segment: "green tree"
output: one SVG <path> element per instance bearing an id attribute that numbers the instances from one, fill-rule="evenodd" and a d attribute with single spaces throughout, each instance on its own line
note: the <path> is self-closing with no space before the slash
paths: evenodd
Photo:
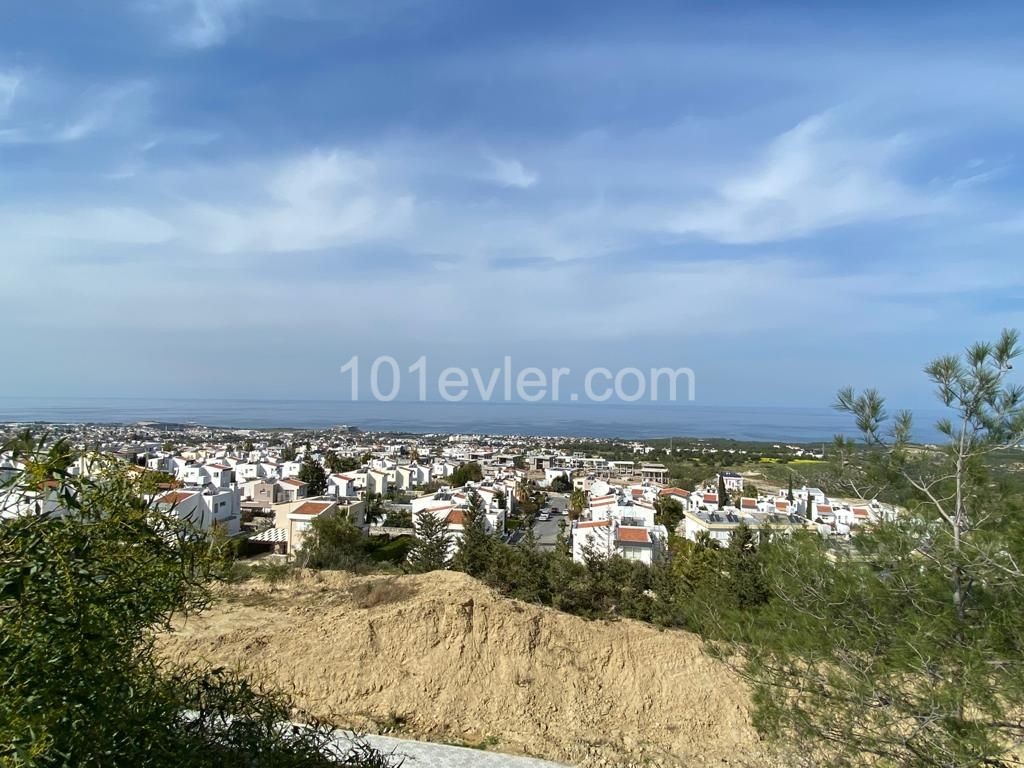
<path id="1" fill-rule="evenodd" d="M 577 520 L 581 515 L 587 504 L 587 493 L 581 489 L 576 489 L 571 494 L 569 500 L 569 515 L 571 520 Z"/>
<path id="2" fill-rule="evenodd" d="M 333 474 L 342 472 L 342 460 L 333 449 L 327 449 L 324 453 L 324 458 L 323 463 L 328 472 Z"/>
<path id="3" fill-rule="evenodd" d="M 738 608 L 746 610 L 764 604 L 768 598 L 768 591 L 765 582 L 760 554 L 760 545 L 754 531 L 742 522 L 732 531 L 724 559 L 729 576 L 729 589 Z M 769 546 L 769 533 L 763 529 L 760 533 L 763 546 Z"/>
<path id="4" fill-rule="evenodd" d="M 327 491 L 327 474 L 322 464 L 314 457 L 310 454 L 307 454 L 302 463 L 298 474 L 298 478 L 307 484 L 307 495 L 312 496 L 321 496 Z"/>
<path id="5" fill-rule="evenodd" d="M 371 524 L 379 522 L 384 519 L 388 512 L 383 495 L 366 491 L 365 498 L 365 507 L 364 516 L 366 521 Z"/>
<path id="6" fill-rule="evenodd" d="M 407 558 L 407 567 L 411 572 L 421 573 L 448 568 L 450 562 L 451 539 L 446 520 L 428 512 L 421 512 L 416 519 L 416 540 Z"/>
<path id="7" fill-rule="evenodd" d="M 480 464 L 476 462 L 469 462 L 461 465 L 452 472 L 451 479 L 451 483 L 453 487 L 460 487 L 465 485 L 469 482 L 477 482 L 483 479 L 483 473 Z"/>
<path id="8" fill-rule="evenodd" d="M 287 462 L 296 460 L 297 454 L 296 449 L 292 443 L 288 443 L 283 447 L 281 454 L 281 461 Z"/>
<path id="9" fill-rule="evenodd" d="M 674 498 L 665 496 L 657 499 L 655 503 L 655 522 L 666 527 L 670 532 L 674 532 L 679 523 L 684 519 L 684 509 L 680 501 Z"/>
<path id="10" fill-rule="evenodd" d="M 558 475 L 550 484 L 553 491 L 557 493 L 571 493 L 573 489 L 573 484 L 571 480 L 564 475 Z"/>
<path id="11" fill-rule="evenodd" d="M 730 504 L 730 500 L 729 495 L 727 491 L 723 474 L 719 471 L 718 478 L 718 504 L 720 509 Z"/>
<path id="12" fill-rule="evenodd" d="M 27 467 L 0 487 L 5 512 L 21 511 L 0 521 L 0 660 L 4 669 L 0 697 L 0 764 L 7 766 L 150 766 L 163 767 L 331 766 L 332 728 L 309 719 L 304 727 L 282 728 L 282 723 L 300 716 L 286 696 L 266 690 L 225 670 L 167 666 L 155 657 L 155 639 L 176 617 L 195 613 L 208 605 L 208 579 L 219 572 L 221 560 L 206 538 L 173 515 L 148 507 L 139 493 L 138 475 L 117 461 L 95 458 L 92 477 L 70 476 L 63 461 L 67 445 L 59 441 L 48 446 L 0 446 Z M 392 761 L 362 745 L 348 758 L 349 765 L 388 766 Z"/>
<path id="13" fill-rule="evenodd" d="M 790 471 L 788 481 L 788 490 L 786 498 L 792 505 L 795 501 L 795 498 L 793 490 L 793 475 Z"/>
<path id="14" fill-rule="evenodd" d="M 463 523 L 462 537 L 452 563 L 452 567 L 474 577 L 479 577 L 486 573 L 489 563 L 492 545 L 492 538 L 488 531 L 483 501 L 474 489 L 469 495 L 467 506 L 462 509 Z"/>
<path id="15" fill-rule="evenodd" d="M 347 514 L 339 511 L 334 514 L 317 516 L 304 536 L 302 549 L 299 553 L 297 559 L 300 565 L 317 569 L 359 571 L 368 566 L 367 540 L 360 530 L 349 518 Z"/>
<path id="16" fill-rule="evenodd" d="M 754 684 L 757 725 L 817 765 L 945 766 L 1018 765 L 1015 751 L 1024 739 L 1024 643 L 1024 509 L 1019 494 L 992 480 L 985 459 L 1024 439 L 1024 389 L 1007 381 L 1013 359 L 1019 355 L 1017 333 L 1006 331 L 996 344 L 975 344 L 961 356 L 940 357 L 925 369 L 949 415 L 936 425 L 946 441 L 937 448 L 912 446 L 912 415 L 902 411 L 889 421 L 883 398 L 875 391 L 840 391 L 836 406 L 854 417 L 863 437 L 863 447 L 840 441 L 845 453 L 843 470 L 853 484 L 906 490 L 904 514 L 853 537 L 851 550 L 833 550 L 816 534 L 797 535 L 789 542 L 772 542 L 765 564 L 771 601 L 730 630 L 744 635 L 745 672 Z"/>

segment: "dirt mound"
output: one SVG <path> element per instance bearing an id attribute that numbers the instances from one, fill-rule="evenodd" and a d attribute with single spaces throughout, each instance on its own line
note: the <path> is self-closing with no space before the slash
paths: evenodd
<path id="1" fill-rule="evenodd" d="M 239 668 L 291 689 L 303 708 L 343 726 L 488 747 L 586 766 L 664 765 L 669 766 L 724 765 L 764 766 L 771 763 L 750 724 L 748 692 L 730 671 L 704 654 L 698 639 L 689 633 L 659 630 L 636 622 L 593 622 L 502 597 L 463 574 L 441 572 L 418 576 L 356 578 L 340 573 L 310 573 L 276 586 L 257 581 L 224 589 L 223 598 L 205 614 L 184 623 L 161 641 L 164 656 Z"/>

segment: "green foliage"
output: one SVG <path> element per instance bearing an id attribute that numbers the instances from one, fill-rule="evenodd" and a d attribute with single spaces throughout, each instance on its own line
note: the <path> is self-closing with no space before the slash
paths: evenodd
<path id="1" fill-rule="evenodd" d="M 416 540 L 408 554 L 407 566 L 410 571 L 416 573 L 421 573 L 448 568 L 450 561 L 450 554 L 451 542 L 446 521 L 429 512 L 422 512 L 416 520 Z"/>
<path id="2" fill-rule="evenodd" d="M 384 496 L 380 494 L 369 492 L 365 492 L 365 503 L 364 516 L 367 523 L 375 523 L 381 521 L 388 513 L 384 500 Z"/>
<path id="3" fill-rule="evenodd" d="M 332 473 L 344 473 L 358 470 L 360 467 L 359 461 L 351 457 L 339 457 L 335 451 L 328 449 L 324 455 L 324 464 L 328 471 Z"/>
<path id="4" fill-rule="evenodd" d="M 572 520 L 577 520 L 587 505 L 588 501 L 586 492 L 581 489 L 573 490 L 569 499 L 569 515 Z"/>
<path id="5" fill-rule="evenodd" d="M 865 439 L 863 447 L 840 439 L 833 454 L 836 473 L 854 489 L 885 493 L 891 488 L 909 507 L 902 516 L 855 535 L 850 548 L 830 549 L 817 535 L 797 535 L 790 541 L 775 541 L 763 551 L 762 577 L 771 599 L 758 610 L 725 617 L 717 626 L 722 635 L 745 640 L 740 648 L 724 643 L 723 652 L 743 651 L 746 674 L 754 685 L 757 725 L 817 766 L 1015 766 L 1014 747 L 1024 741 L 1024 572 L 1024 504 L 1019 480 L 994 482 L 987 468 L 987 456 L 1024 438 L 1024 390 L 1005 381 L 1017 352 L 1017 334 L 1006 332 L 996 344 L 975 344 L 961 357 L 942 357 L 925 369 L 951 415 L 937 425 L 949 442 L 938 448 L 919 448 L 910 443 L 912 418 L 900 412 L 889 426 L 882 397 L 875 391 L 840 391 L 837 406 L 853 415 Z"/>
<path id="6" fill-rule="evenodd" d="M 313 520 L 303 539 L 303 548 L 296 559 L 302 567 L 331 570 L 346 570 L 356 572 L 366 570 L 369 563 L 365 537 L 358 527 L 352 523 L 347 514 L 339 513 L 331 515 L 320 515 Z"/>
<path id="7" fill-rule="evenodd" d="M 327 491 L 327 475 L 323 465 L 310 454 L 306 454 L 302 463 L 298 475 L 299 479 L 307 484 L 307 496 L 322 496 Z"/>
<path id="8" fill-rule="evenodd" d="M 569 478 L 564 475 L 558 475 L 551 481 L 550 486 L 551 490 L 557 493 L 571 493 L 573 490 L 573 483 Z"/>
<path id="9" fill-rule="evenodd" d="M 281 461 L 294 461 L 298 455 L 294 444 L 288 443 L 283 447 L 281 454 Z"/>
<path id="10" fill-rule="evenodd" d="M 679 523 L 684 519 L 684 509 L 681 503 L 677 499 L 669 497 L 659 497 L 655 502 L 655 509 L 656 513 L 655 520 L 656 524 L 664 525 L 670 532 L 674 532 Z"/>
<path id="11" fill-rule="evenodd" d="M 413 528 L 411 511 L 393 508 L 389 508 L 386 512 L 383 522 L 384 527 L 401 528 Z"/>
<path id="12" fill-rule="evenodd" d="M 0 661 L 4 676 L 0 692 L 0 765 L 13 766 L 310 766 L 337 765 L 331 754 L 354 766 L 386 766 L 393 761 L 361 744 L 346 758 L 333 752 L 330 727 L 315 721 L 294 728 L 284 723 L 297 715 L 287 696 L 259 688 L 227 671 L 192 668 L 164 669 L 154 657 L 154 640 L 175 616 L 198 612 L 209 602 L 208 580 L 221 572 L 222 561 L 208 540 L 173 515 L 148 508 L 141 498 L 139 476 L 116 462 L 97 459 L 92 479 L 67 475 L 67 445 L 59 442 L 48 447 L 10 443 L 2 447 L 26 468 L 1 488 L 7 515 L 0 523 Z"/>
<path id="13" fill-rule="evenodd" d="M 463 519 L 463 530 L 460 542 L 451 566 L 476 578 L 487 572 L 491 558 L 493 538 L 488 532 L 484 506 L 481 497 L 473 490 L 469 493 L 468 504 L 462 511 Z"/>
<path id="14" fill-rule="evenodd" d="M 465 485 L 469 482 L 478 482 L 482 480 L 483 476 L 483 472 L 479 463 L 475 462 L 469 462 L 460 466 L 454 470 L 450 478 L 451 485 L 454 487 L 460 487 Z"/>
<path id="15" fill-rule="evenodd" d="M 730 498 L 725 484 L 724 477 L 720 472 L 718 478 L 718 505 L 720 509 L 730 504 Z"/>

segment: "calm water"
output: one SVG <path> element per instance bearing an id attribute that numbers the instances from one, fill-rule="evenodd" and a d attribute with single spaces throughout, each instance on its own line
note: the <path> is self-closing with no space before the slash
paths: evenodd
<path id="1" fill-rule="evenodd" d="M 0 422 L 39 421 L 58 423 L 130 423 L 142 421 L 207 424 L 212 426 L 267 428 L 275 427 L 320 428 L 344 424 L 372 431 L 470 433 L 645 438 L 672 436 L 717 437 L 757 441 L 814 442 L 830 440 L 836 434 L 854 435 L 851 418 L 827 408 L 716 407 L 685 404 L 630 404 L 377 402 L 83 398 L 0 398 Z M 922 442 L 938 439 L 931 427 L 935 413 L 920 417 L 915 439 Z"/>

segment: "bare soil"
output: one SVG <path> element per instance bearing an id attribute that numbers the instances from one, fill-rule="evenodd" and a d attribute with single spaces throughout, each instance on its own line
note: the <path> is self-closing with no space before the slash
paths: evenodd
<path id="1" fill-rule="evenodd" d="M 218 602 L 203 615 L 186 620 L 160 639 L 163 658 L 236 668 L 291 690 L 301 707 L 340 726 L 535 756 L 580 766 L 767 766 L 776 764 L 750 724 L 748 691 L 727 667 L 704 654 L 699 638 L 681 631 L 662 631 L 635 621 L 594 622 L 502 597 L 462 573 L 438 572 L 419 576 L 359 577 L 327 572 L 303 573 L 276 586 L 256 580 L 223 588 Z"/>

